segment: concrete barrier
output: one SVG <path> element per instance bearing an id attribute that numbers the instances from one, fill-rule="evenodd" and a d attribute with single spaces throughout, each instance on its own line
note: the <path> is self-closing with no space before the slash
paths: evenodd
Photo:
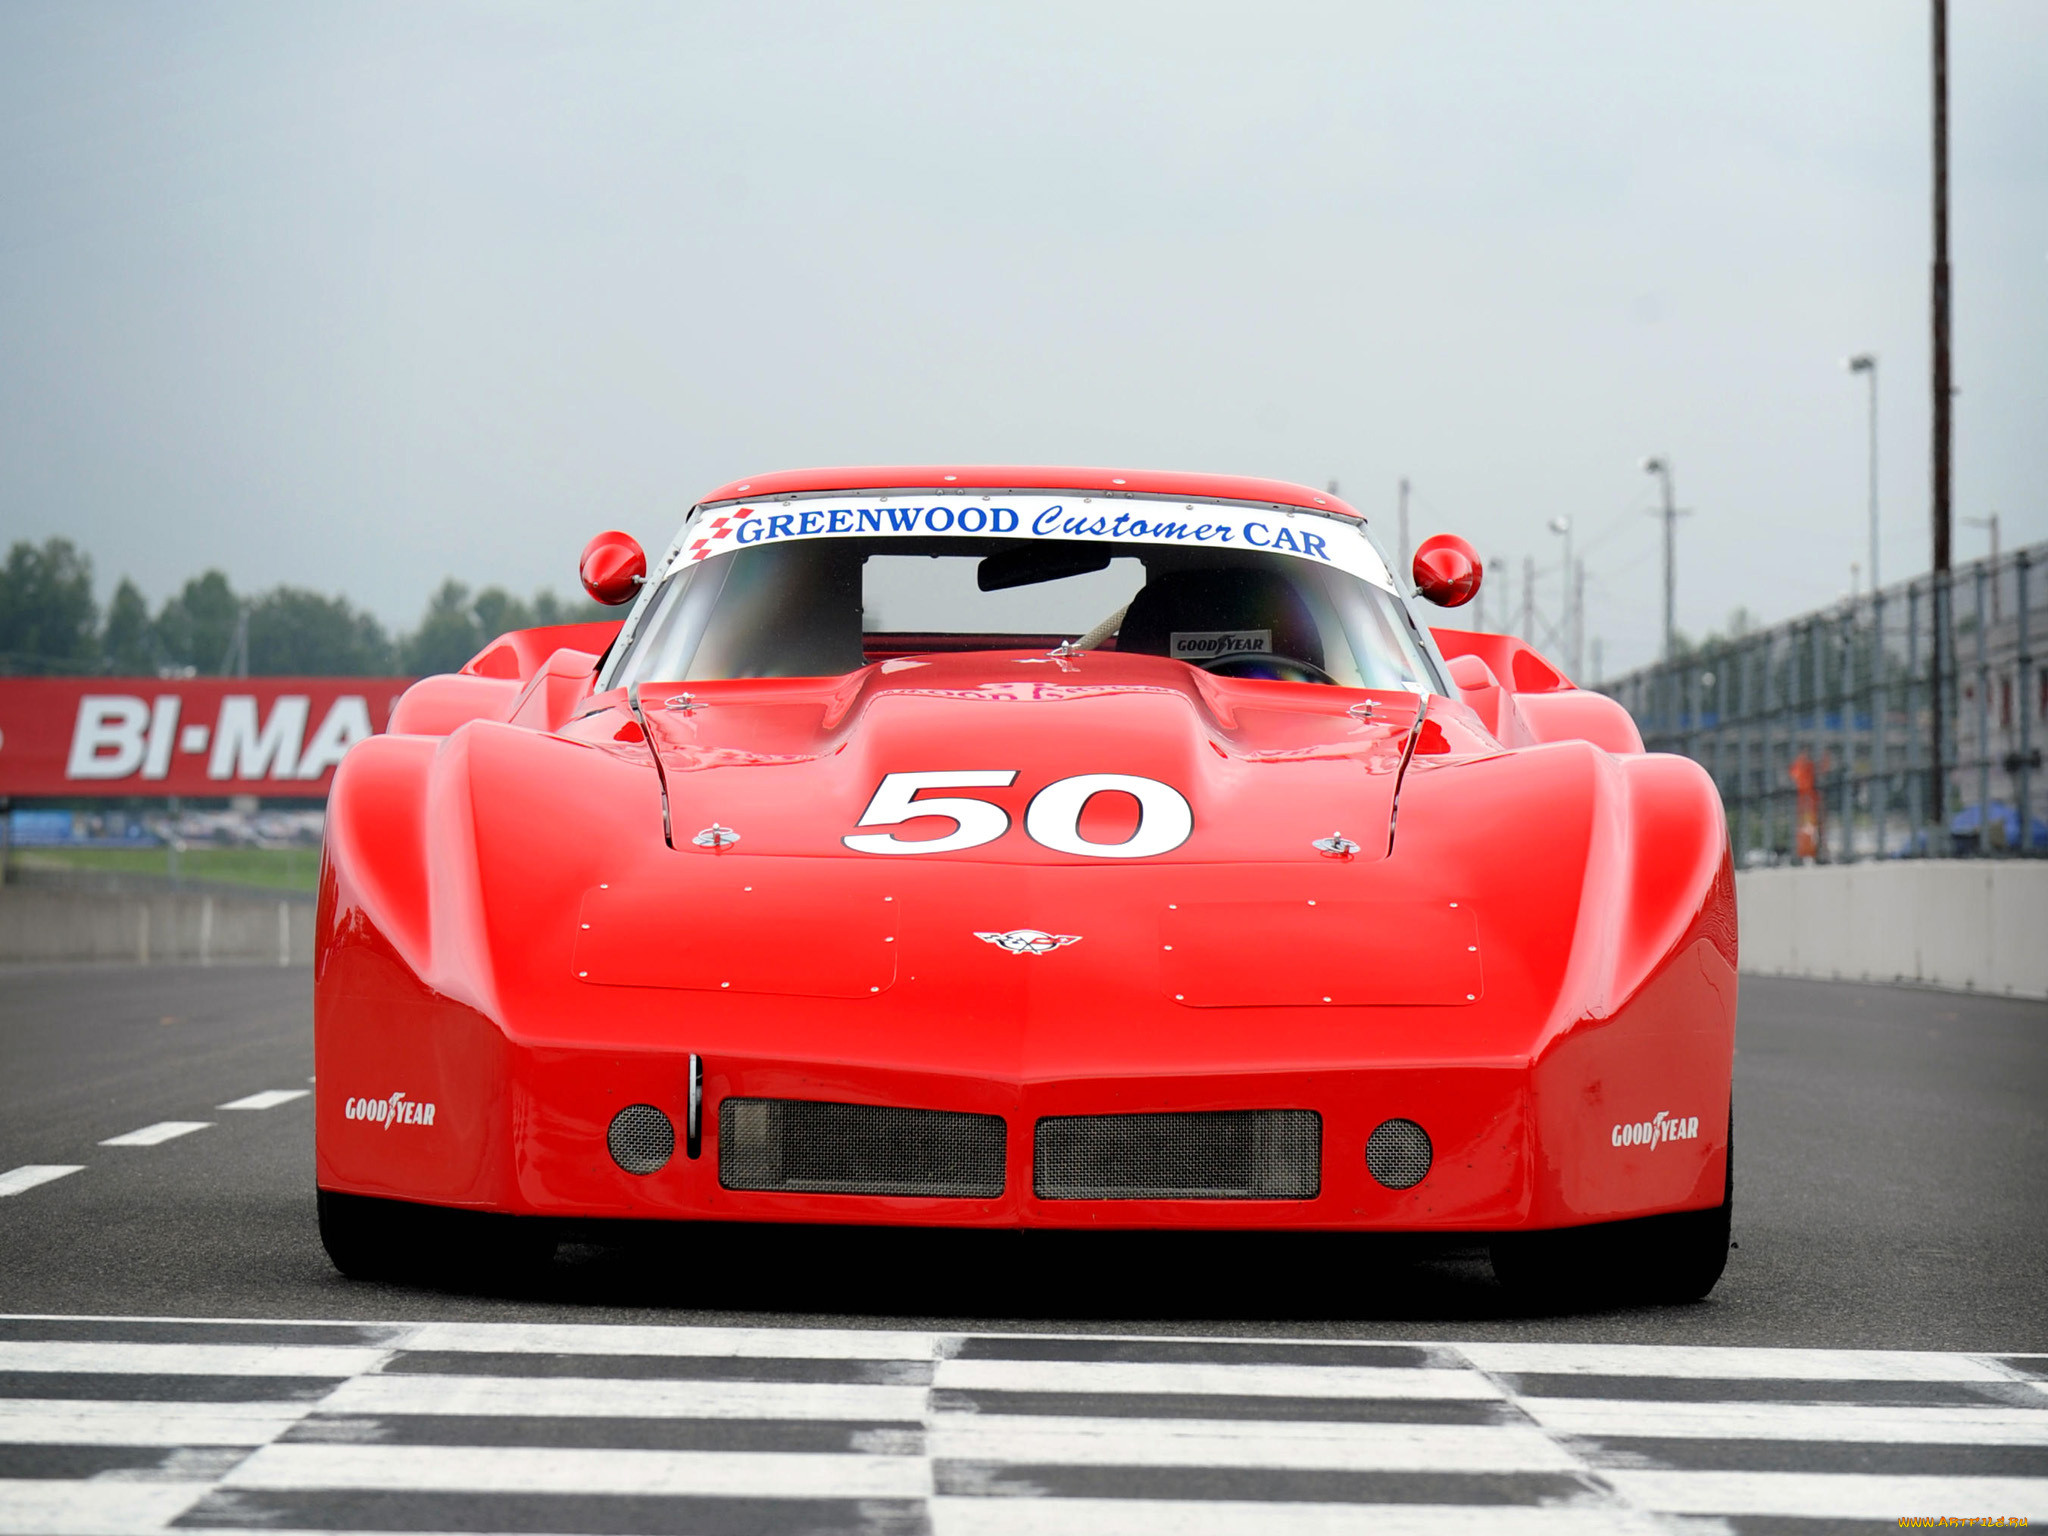
<path id="1" fill-rule="evenodd" d="M 141 891 L 81 890 L 9 885 L 0 888 L 0 964 L 61 961 L 311 964 L 315 905 L 310 896 L 284 894 L 276 897 L 183 890 Z"/>
<path id="2" fill-rule="evenodd" d="M 1737 873 L 1742 971 L 1753 974 L 1883 982 L 1908 981 L 1945 988 L 2048 999 L 2048 860 L 1906 860 L 1749 870 Z"/>
<path id="3" fill-rule="evenodd" d="M 1742 971 L 1753 974 L 1920 984 L 2033 998 L 2048 998 L 2048 860 L 1915 860 L 1749 870 L 1737 873 Z M 311 964 L 314 904 L 310 895 L 268 896 L 186 890 L 77 889 L 11 884 L 0 888 L 0 963 L 72 961 Z"/>

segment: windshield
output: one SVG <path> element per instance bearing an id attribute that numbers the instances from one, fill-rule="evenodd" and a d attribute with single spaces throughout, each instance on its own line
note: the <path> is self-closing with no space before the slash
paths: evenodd
<path id="1" fill-rule="evenodd" d="M 1002 498 L 925 496 L 835 498 L 699 510 L 679 537 L 667 565 L 634 610 L 600 684 L 839 675 L 876 661 L 917 653 L 1072 648 L 1167 656 L 1231 677 L 1443 692 L 1429 647 L 1391 589 L 1384 562 L 1357 528 L 1331 519 L 1272 508 L 1038 496 Z"/>

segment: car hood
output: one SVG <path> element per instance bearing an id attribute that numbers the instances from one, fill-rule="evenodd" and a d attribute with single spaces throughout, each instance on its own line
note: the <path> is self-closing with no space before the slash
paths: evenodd
<path id="1" fill-rule="evenodd" d="M 1165 658 L 1088 654 L 1072 658 L 1021 655 L 900 659 L 867 667 L 836 688 L 772 683 L 646 692 L 645 717 L 662 757 L 678 848 L 714 824 L 739 835 L 724 846 L 754 856 L 873 858 L 876 836 L 886 837 L 896 858 L 963 858 L 997 864 L 1102 863 L 1127 857 L 1126 846 L 1161 849 L 1141 856 L 1177 862 L 1319 858 L 1314 842 L 1342 833 L 1359 859 L 1384 858 L 1398 784 L 1419 702 L 1413 695 L 1218 680 Z M 949 839 L 954 823 L 942 815 L 899 821 L 880 802 L 908 794 L 970 798 L 998 808 L 1008 829 L 970 848 L 925 852 L 917 843 Z M 578 722 L 567 732 L 653 774 L 645 740 L 621 699 Z M 1069 787 L 1078 818 L 1033 801 L 1050 786 L 1108 774 L 1132 788 L 1091 801 L 1082 785 Z M 1007 781 L 960 787 L 900 781 L 882 794 L 890 775 L 972 775 Z M 1178 817 L 1177 800 L 1188 808 L 1184 837 L 1159 824 L 1138 835 L 1143 816 Z"/>

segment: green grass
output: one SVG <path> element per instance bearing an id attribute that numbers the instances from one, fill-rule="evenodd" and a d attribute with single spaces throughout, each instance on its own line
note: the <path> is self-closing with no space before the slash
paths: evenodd
<path id="1" fill-rule="evenodd" d="M 188 847 L 177 855 L 175 873 L 184 881 L 233 884 L 294 891 L 313 891 L 316 885 L 319 857 L 318 848 L 267 849 L 232 847 Z M 26 870 L 52 870 L 164 876 L 174 873 L 168 848 L 77 849 L 15 847 L 10 854 L 11 866 Z"/>

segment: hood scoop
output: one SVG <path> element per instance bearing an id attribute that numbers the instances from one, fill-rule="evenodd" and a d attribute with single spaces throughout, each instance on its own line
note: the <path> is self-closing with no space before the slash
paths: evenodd
<path id="1" fill-rule="evenodd" d="M 844 678 L 692 683 L 693 708 L 670 710 L 654 694 L 626 700 L 633 725 L 590 717 L 586 740 L 620 755 L 657 751 L 671 846 L 682 857 L 705 857 L 690 832 L 713 825 L 742 828 L 750 855 L 904 860 L 954 859 L 1013 864 L 1374 861 L 1388 856 L 1397 786 L 1416 750 L 1425 702 L 1410 694 L 1375 694 L 1363 710 L 1356 691 L 1220 679 L 1166 658 L 1086 652 L 1051 664 L 1041 655 L 976 653 L 874 665 Z"/>

